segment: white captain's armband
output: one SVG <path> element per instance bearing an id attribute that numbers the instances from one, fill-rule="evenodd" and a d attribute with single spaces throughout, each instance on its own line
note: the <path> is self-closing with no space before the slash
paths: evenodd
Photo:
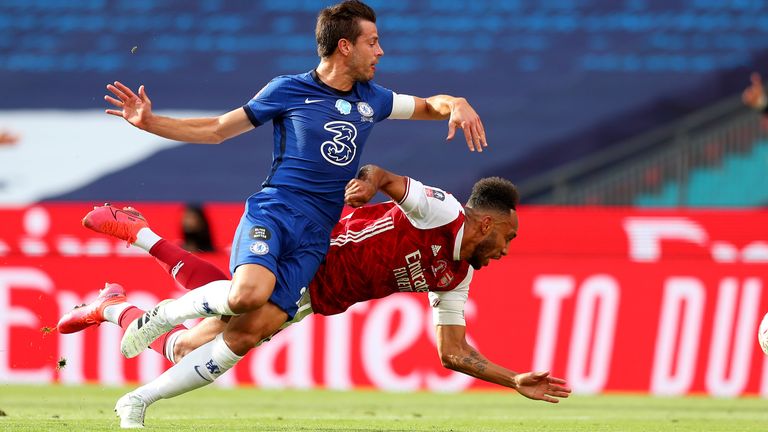
<path id="1" fill-rule="evenodd" d="M 435 326 L 440 325 L 456 325 L 465 326 L 464 307 L 468 297 L 469 285 L 472 275 L 472 270 L 470 267 L 470 271 L 464 281 L 451 291 L 439 292 L 429 291 L 430 306 L 432 307 L 433 322 Z"/>
<path id="2" fill-rule="evenodd" d="M 389 119 L 410 119 L 414 113 L 415 107 L 415 97 L 408 95 L 398 94 L 393 92 L 393 106 Z"/>

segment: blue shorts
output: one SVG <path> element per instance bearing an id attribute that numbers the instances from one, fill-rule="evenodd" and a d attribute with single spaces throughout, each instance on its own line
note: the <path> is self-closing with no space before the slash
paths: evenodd
<path id="1" fill-rule="evenodd" d="M 296 313 L 303 294 L 308 288 L 310 282 L 329 249 L 330 231 L 323 228 L 286 204 L 269 195 L 257 193 L 248 198 L 245 210 L 237 229 L 233 242 L 230 261 L 230 271 L 234 275 L 236 268 L 243 264 L 259 264 L 270 270 L 276 276 L 276 284 L 269 300 L 286 312 L 291 320 Z"/>

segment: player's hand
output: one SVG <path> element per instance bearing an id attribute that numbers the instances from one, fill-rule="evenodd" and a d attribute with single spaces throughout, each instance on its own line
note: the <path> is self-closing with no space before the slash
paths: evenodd
<path id="1" fill-rule="evenodd" d="M 14 134 L 13 133 L 8 131 L 0 130 L 0 145 L 11 145 L 16 144 L 19 140 L 19 136 Z"/>
<path id="2" fill-rule="evenodd" d="M 368 181 L 357 179 L 353 179 L 348 182 L 345 191 L 345 204 L 355 208 L 360 207 L 367 203 L 375 196 L 377 189 Z"/>
<path id="3" fill-rule="evenodd" d="M 753 109 L 763 109 L 767 101 L 766 99 L 765 90 L 759 73 L 755 72 L 751 74 L 751 85 L 743 91 L 742 98 L 744 104 Z"/>
<path id="4" fill-rule="evenodd" d="M 115 81 L 114 84 L 107 85 L 107 89 L 118 99 L 108 95 L 104 96 L 105 100 L 110 103 L 118 109 L 107 109 L 106 113 L 123 118 L 133 125 L 141 129 L 146 129 L 148 119 L 152 116 L 151 107 L 151 102 L 147 94 L 143 85 L 139 86 L 138 95 L 122 83 Z"/>
<path id="5" fill-rule="evenodd" d="M 571 389 L 566 385 L 566 381 L 559 378 L 551 377 L 548 370 L 543 372 L 531 372 L 521 373 L 515 376 L 517 386 L 516 390 L 524 396 L 530 399 L 543 401 L 553 403 L 558 403 L 560 398 L 566 398 L 571 394 Z"/>
<path id="6" fill-rule="evenodd" d="M 457 127 L 463 130 L 466 141 L 470 151 L 475 151 L 482 152 L 483 148 L 487 146 L 485 131 L 479 116 L 467 101 L 462 98 L 457 98 L 451 108 L 449 120 L 449 131 L 446 139 L 449 140 L 453 138 Z"/>

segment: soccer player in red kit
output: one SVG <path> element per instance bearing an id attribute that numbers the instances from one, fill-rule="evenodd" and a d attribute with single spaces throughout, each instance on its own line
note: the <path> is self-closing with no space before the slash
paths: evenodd
<path id="1" fill-rule="evenodd" d="M 431 292 L 432 301 L 436 302 L 449 291 L 465 298 L 473 267 L 479 268 L 490 260 L 506 254 L 508 242 L 517 234 L 517 218 L 513 207 L 517 200 L 509 182 L 503 183 L 502 179 L 487 179 L 480 182 L 481 186 L 495 182 L 507 188 L 509 207 L 503 217 L 499 218 L 502 231 L 496 239 L 496 252 L 492 257 L 462 256 L 461 246 L 466 216 L 462 207 L 453 196 L 441 190 L 424 186 L 417 181 L 404 177 L 396 176 L 371 166 L 365 166 L 360 177 L 371 180 L 355 180 L 348 189 L 348 202 L 351 195 L 354 205 L 360 205 L 376 192 L 372 185 L 380 183 L 382 190 L 388 191 L 397 202 L 390 202 L 359 208 L 338 222 L 332 231 L 330 252 L 333 258 L 327 259 L 309 287 L 313 312 L 325 315 L 333 315 L 344 311 L 354 303 L 384 297 L 396 292 Z"/>
<path id="2" fill-rule="evenodd" d="M 490 382 L 509 387 L 532 399 L 556 402 L 571 392 L 564 380 L 548 376 L 548 372 L 517 373 L 489 361 L 466 342 L 463 311 L 473 271 L 507 254 L 509 243 L 517 234 L 518 224 L 516 209 L 519 197 L 513 184 L 499 177 L 483 179 L 476 183 L 465 208 L 453 196 L 441 190 L 369 165 L 362 169 L 359 178 L 350 181 L 346 189 L 345 202 L 357 209 L 339 221 L 333 229 L 328 255 L 301 300 L 296 316 L 289 322 L 275 322 L 268 308 L 259 312 L 263 340 L 267 340 L 281 328 L 298 321 L 312 312 L 324 315 L 341 313 L 354 303 L 383 297 L 396 292 L 428 292 L 436 327 L 439 355 L 444 366 Z M 119 285 L 111 284 L 99 298 L 84 308 L 76 309 L 63 317 L 59 324 L 59 331 L 69 333 L 106 320 L 123 326 L 142 312 L 125 301 L 125 293 Z M 207 277 L 212 281 L 221 279 L 214 266 L 163 240 L 144 246 L 184 287 L 193 288 Z M 177 328 L 154 343 L 153 348 L 174 362 L 183 361 L 188 352 L 218 336 L 226 323 L 216 318 L 210 318 L 187 332 Z M 91 229 L 131 241 L 139 230 L 149 230 L 145 221 L 132 209 L 122 212 L 111 207 L 99 207 L 87 215 L 83 222 Z M 177 395 L 175 381 L 183 378 L 163 375 L 134 391 L 148 405 L 160 399 Z M 373 197 L 379 189 L 395 201 L 360 207 Z"/>

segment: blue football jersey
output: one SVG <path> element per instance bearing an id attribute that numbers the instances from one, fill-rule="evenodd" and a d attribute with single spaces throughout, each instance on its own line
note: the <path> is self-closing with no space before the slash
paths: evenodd
<path id="1" fill-rule="evenodd" d="M 251 121 L 257 127 L 271 120 L 274 127 L 274 146 L 271 172 L 263 184 L 264 192 L 270 193 L 270 189 L 281 197 L 288 196 L 288 203 L 316 222 L 329 229 L 337 222 L 343 206 L 344 188 L 348 181 L 356 176 L 362 151 L 374 124 L 390 116 L 393 105 L 393 91 L 372 83 L 355 83 L 351 91 L 342 92 L 325 85 L 314 71 L 302 74 L 275 77 L 243 108 Z M 292 192 L 288 194 L 277 193 L 281 190 Z"/>

